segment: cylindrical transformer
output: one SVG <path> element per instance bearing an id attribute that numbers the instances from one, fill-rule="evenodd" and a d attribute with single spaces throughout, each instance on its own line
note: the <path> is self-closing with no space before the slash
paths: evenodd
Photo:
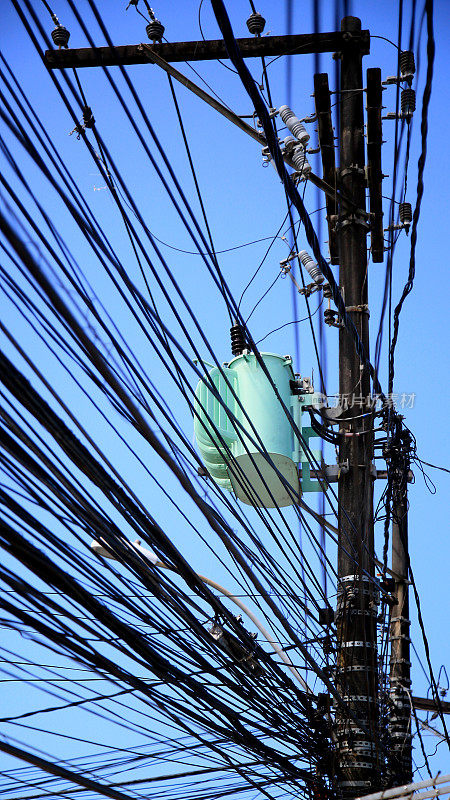
<path id="1" fill-rule="evenodd" d="M 231 362 L 220 369 L 214 367 L 209 373 L 209 379 L 200 381 L 196 390 L 194 427 L 197 443 L 209 474 L 220 485 L 233 491 L 242 502 L 259 507 L 273 508 L 299 503 L 300 485 L 297 465 L 300 459 L 299 443 L 293 429 L 293 419 L 301 429 L 300 399 L 292 394 L 291 385 L 295 378 L 290 357 L 269 353 L 260 353 L 265 370 L 252 352 L 234 357 Z M 289 413 L 283 410 L 279 397 Z M 216 392 L 210 389 L 212 383 Z"/>

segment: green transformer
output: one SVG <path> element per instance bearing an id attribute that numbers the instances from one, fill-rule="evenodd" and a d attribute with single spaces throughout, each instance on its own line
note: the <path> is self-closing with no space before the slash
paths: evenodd
<path id="1" fill-rule="evenodd" d="M 320 463 L 320 450 L 303 451 L 304 443 L 309 449 L 309 440 L 317 435 L 310 426 L 303 425 L 303 406 L 321 403 L 322 397 L 309 388 L 304 389 L 295 379 L 291 357 L 268 353 L 259 353 L 271 380 L 270 381 L 254 354 L 245 352 L 220 368 L 214 367 L 209 372 L 209 380 L 203 379 L 197 384 L 194 408 L 194 427 L 195 437 L 207 472 L 218 485 L 234 493 L 239 500 L 250 505 L 269 508 L 286 506 L 298 503 L 302 491 L 315 492 L 323 490 L 321 484 L 311 477 L 310 466 L 311 454 Z M 295 425 L 301 434 L 302 440 L 294 432 Z"/>

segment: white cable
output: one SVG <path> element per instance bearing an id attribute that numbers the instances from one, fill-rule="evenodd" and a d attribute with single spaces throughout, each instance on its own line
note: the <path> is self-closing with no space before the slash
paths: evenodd
<path id="1" fill-rule="evenodd" d="M 272 636 L 248 607 L 238 598 L 221 585 L 203 575 L 197 574 L 197 577 L 205 583 L 223 594 L 238 606 L 250 619 L 264 637 L 287 666 L 296 679 L 307 693 L 313 695 L 312 691 L 306 682 L 297 671 L 289 657 L 282 649 Z M 172 570 L 173 569 L 160 560 L 154 552 L 141 546 L 138 539 L 136 542 L 130 543 L 135 550 L 146 557 L 151 563 L 160 568 Z M 99 555 L 115 560 L 116 558 L 112 552 L 94 540 L 91 544 L 91 549 Z"/>
<path id="2" fill-rule="evenodd" d="M 434 789 L 435 786 L 446 783 L 450 783 L 450 774 L 443 776 L 436 775 L 436 777 L 420 782 L 407 784 L 383 791 L 363 796 L 358 797 L 357 800 L 388 800 L 391 798 L 399 798 L 405 796 L 411 797 L 417 790 L 425 789 L 429 787 L 434 787 L 431 791 L 425 792 L 414 796 L 414 800 L 422 800 L 427 797 L 431 797 L 438 794 L 444 794 L 450 792 L 450 786 L 439 789 Z"/>

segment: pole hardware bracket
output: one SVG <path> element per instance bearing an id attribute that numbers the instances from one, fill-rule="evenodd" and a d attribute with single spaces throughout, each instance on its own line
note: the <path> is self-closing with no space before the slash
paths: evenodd
<path id="1" fill-rule="evenodd" d="M 366 642 L 358 640 L 342 642 L 340 644 L 340 648 L 347 648 L 351 647 L 368 648 L 377 649 L 377 643 L 371 642 Z"/>
<path id="2" fill-rule="evenodd" d="M 366 220 L 367 213 L 363 210 L 358 210 L 357 213 L 341 214 L 335 226 L 335 231 L 338 232 L 343 229 L 349 225 L 359 225 L 368 231 L 370 228 L 370 223 Z"/>
<path id="3" fill-rule="evenodd" d="M 360 755 L 374 755 L 376 747 L 374 743 L 367 740 L 362 740 L 358 742 L 353 742 L 350 740 L 343 740 L 340 744 L 343 752 L 354 752 Z"/>
<path id="4" fill-rule="evenodd" d="M 339 781 L 337 782 L 340 787 L 347 788 L 352 788 L 356 787 L 365 788 L 369 788 L 373 785 L 371 781 L 364 781 Z"/>
<path id="5" fill-rule="evenodd" d="M 366 177 L 366 168 L 357 166 L 352 164 L 352 165 L 342 168 L 336 170 L 337 176 L 341 179 L 349 175 L 357 174 Z"/>
<path id="6" fill-rule="evenodd" d="M 379 703 L 379 700 L 376 698 L 366 694 L 360 694 L 356 695 L 343 695 L 342 700 L 347 703 L 356 702 L 360 702 Z"/>
<path id="7" fill-rule="evenodd" d="M 409 667 L 411 667 L 413 663 L 406 659 L 402 658 L 398 659 L 394 658 L 393 659 L 391 658 L 389 663 L 392 667 L 392 665 L 403 664 Z"/>
<path id="8" fill-rule="evenodd" d="M 336 675 L 342 675 L 348 673 L 356 672 L 363 673 L 368 673 L 375 670 L 375 666 L 365 665 L 356 665 L 352 664 L 344 667 L 335 668 Z"/>
<path id="9" fill-rule="evenodd" d="M 373 617 L 377 615 L 377 611 L 376 608 L 362 609 L 353 609 L 353 608 L 348 610 L 348 613 L 352 615 L 357 615 L 364 616 Z"/>
<path id="10" fill-rule="evenodd" d="M 370 317 L 370 312 L 368 304 L 359 304 L 361 305 L 357 305 L 347 306 L 345 308 L 346 312 L 363 313 L 367 314 L 368 317 Z"/>
<path id="11" fill-rule="evenodd" d="M 338 761 L 340 768 L 351 769 L 364 769 L 373 770 L 373 764 L 368 762 L 361 762 L 345 759 L 339 759 Z M 354 785 L 353 783 L 350 785 Z"/>
<path id="12" fill-rule="evenodd" d="M 341 474 L 347 474 L 350 468 L 348 458 L 344 461 L 334 465 L 330 465 L 325 467 L 325 475 L 328 481 L 333 482 L 337 481 Z"/>
<path id="13" fill-rule="evenodd" d="M 370 465 L 370 474 L 372 478 L 377 479 L 378 477 L 378 471 L 375 464 L 372 462 Z M 356 464 L 358 465 L 353 465 L 355 466 L 362 469 L 367 469 L 368 464 Z"/>
<path id="14" fill-rule="evenodd" d="M 409 112 L 407 112 L 399 111 L 398 113 L 394 112 L 388 112 L 388 114 L 382 117 L 382 120 L 390 120 L 399 119 L 399 120 L 406 119 L 409 123 L 413 115 Z"/>
<path id="15" fill-rule="evenodd" d="M 411 687 L 412 680 L 408 678 L 396 676 L 388 676 L 388 680 L 391 685 L 391 692 L 393 688 L 400 688 Z"/>
<path id="16" fill-rule="evenodd" d="M 397 76 L 388 76 L 382 83 L 382 87 L 386 87 L 391 85 L 400 84 L 405 81 L 414 77 L 415 72 L 406 72 L 401 75 Z"/>

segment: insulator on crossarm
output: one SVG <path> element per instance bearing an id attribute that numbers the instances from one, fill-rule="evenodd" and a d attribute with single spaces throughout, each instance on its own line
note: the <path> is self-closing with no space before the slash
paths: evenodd
<path id="1" fill-rule="evenodd" d="M 279 108 L 279 113 L 282 120 L 292 134 L 304 145 L 310 140 L 310 136 L 304 126 L 287 105 L 284 105 Z"/>
<path id="2" fill-rule="evenodd" d="M 249 31 L 252 35 L 259 36 L 263 32 L 265 27 L 266 21 L 259 12 L 253 12 L 247 20 L 246 24 Z"/>
<path id="3" fill-rule="evenodd" d="M 154 17 L 146 27 L 146 32 L 148 37 L 153 43 L 157 42 L 161 42 L 164 34 L 165 28 L 163 24 L 157 19 Z"/>
<path id="4" fill-rule="evenodd" d="M 70 37 L 70 33 L 63 25 L 59 24 L 51 31 L 51 36 L 54 43 L 58 48 L 67 47 Z"/>
<path id="5" fill-rule="evenodd" d="M 247 345 L 245 337 L 245 332 L 242 324 L 235 320 L 234 325 L 230 328 L 231 340 L 231 349 L 233 356 L 237 356 L 247 349 Z"/>
<path id="6" fill-rule="evenodd" d="M 408 228 L 412 221 L 412 208 L 411 203 L 405 202 L 399 204 L 399 216 L 400 222 L 404 227 Z"/>
<path id="7" fill-rule="evenodd" d="M 400 70 L 401 78 L 404 80 L 412 79 L 415 73 L 415 60 L 413 51 L 402 51 L 400 54 Z"/>
<path id="8" fill-rule="evenodd" d="M 401 111 L 403 116 L 407 117 L 411 117 L 414 112 L 416 108 L 416 100 L 415 91 L 410 88 L 406 88 L 401 91 Z"/>
<path id="9" fill-rule="evenodd" d="M 298 146 L 298 141 L 295 137 L 291 136 L 288 136 L 284 138 L 284 145 L 285 153 L 287 154 L 291 153 L 294 148 Z"/>
<path id="10" fill-rule="evenodd" d="M 306 152 L 302 146 L 298 145 L 293 151 L 291 155 L 291 159 L 294 166 L 297 172 L 300 176 L 300 180 L 305 180 L 311 172 L 311 166 L 308 161 L 306 156 Z"/>
<path id="11" fill-rule="evenodd" d="M 298 255 L 302 264 L 308 272 L 314 283 L 319 284 L 323 284 L 324 278 L 317 264 L 306 250 L 301 250 Z"/>

